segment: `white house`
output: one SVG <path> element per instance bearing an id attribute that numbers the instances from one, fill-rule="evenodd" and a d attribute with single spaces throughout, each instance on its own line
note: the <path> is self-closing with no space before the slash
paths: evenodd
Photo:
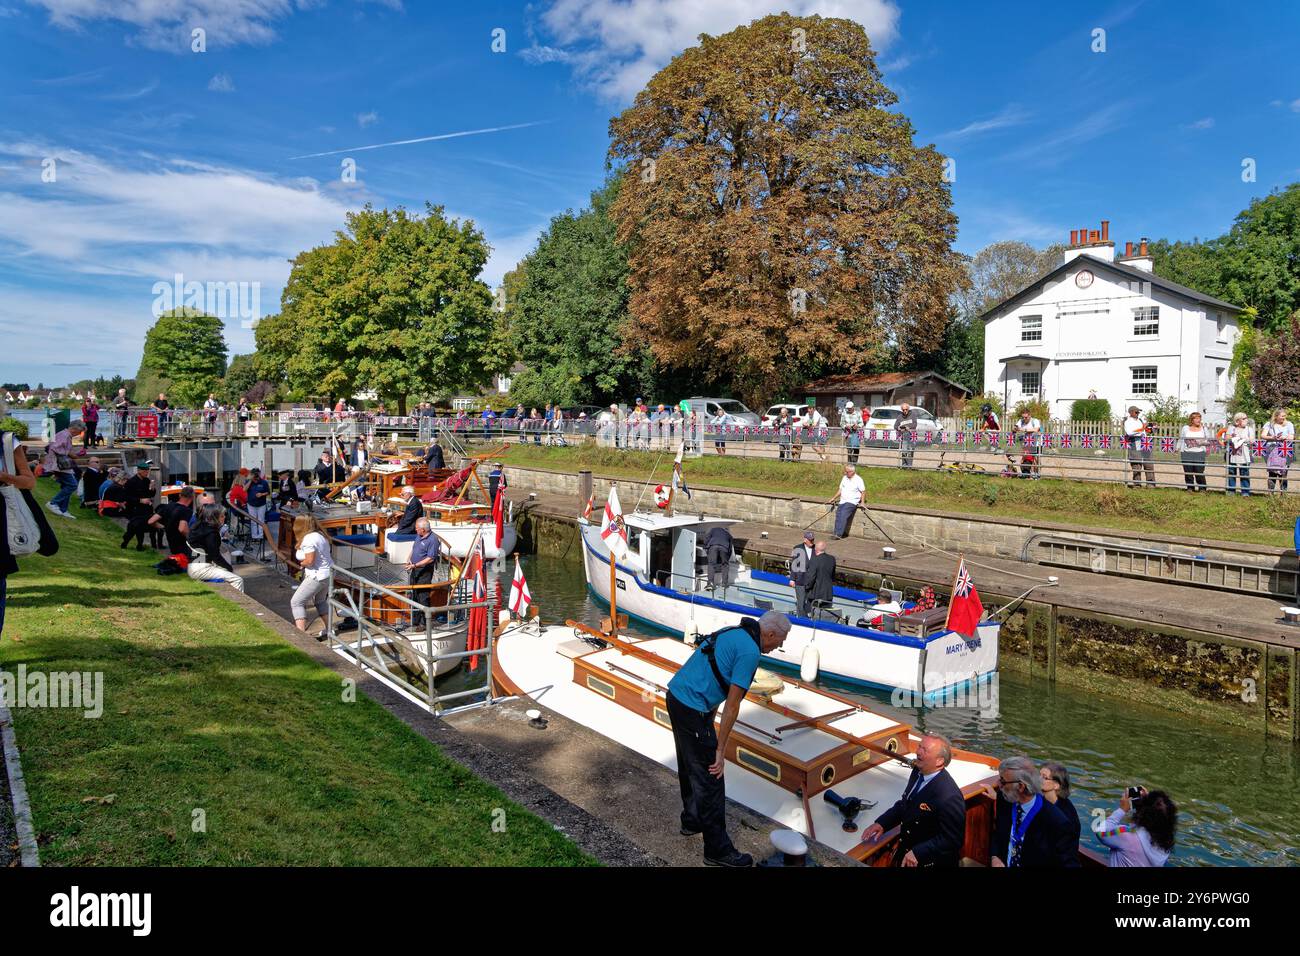
<path id="1" fill-rule="evenodd" d="M 1073 401 L 1091 396 L 1108 399 L 1114 414 L 1121 417 L 1132 404 L 1147 410 L 1155 397 L 1178 396 L 1185 412 L 1200 410 L 1209 422 L 1226 419 L 1226 401 L 1234 389 L 1229 367 L 1241 308 L 1154 275 L 1145 237 L 1136 249 L 1130 241 L 1119 258 L 1108 236 L 1109 221 L 1103 219 L 1100 230 L 1072 230 L 1062 265 L 985 313 L 985 390 L 1002 393 L 1009 409 L 1024 397 L 1039 397 L 1049 402 L 1052 418 L 1068 418 Z"/>

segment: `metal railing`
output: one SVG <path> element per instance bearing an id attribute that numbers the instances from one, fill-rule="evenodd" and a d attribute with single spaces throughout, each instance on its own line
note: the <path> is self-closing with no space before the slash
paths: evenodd
<path id="1" fill-rule="evenodd" d="M 400 693 L 439 716 L 496 703 L 490 675 L 494 643 L 490 620 L 485 647 L 460 651 L 438 649 L 434 644 L 451 639 L 454 645 L 468 632 L 470 611 L 479 607 L 490 616 L 490 603 L 460 600 L 440 607 L 428 607 L 374 581 L 342 568 L 332 567 L 329 581 L 327 632 L 328 647 Z M 482 662 L 483 685 L 441 694 L 436 685 L 440 663 L 464 661 L 475 657 Z M 408 618 L 416 613 L 424 616 L 424 633 L 413 635 L 380 619 L 392 615 Z M 355 630 L 340 631 L 341 621 L 355 621 Z M 413 672 L 413 680 L 401 680 L 393 671 Z M 480 698 L 454 707 L 446 707 L 446 703 Z M 444 618 L 446 627 L 435 623 L 435 618 Z M 342 634 L 353 634 L 353 640 L 345 639 Z M 458 596 L 463 589 L 458 582 Z"/>

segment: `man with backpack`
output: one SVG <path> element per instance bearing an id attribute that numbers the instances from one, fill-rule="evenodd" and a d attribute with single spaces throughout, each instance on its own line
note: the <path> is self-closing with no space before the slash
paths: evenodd
<path id="1" fill-rule="evenodd" d="M 666 700 L 674 737 L 683 807 L 680 833 L 685 836 L 704 833 L 704 863 L 717 866 L 747 867 L 753 864 L 752 856 L 737 851 L 726 832 L 724 767 L 728 741 L 741 704 L 753 680 L 760 656 L 776 650 L 784 641 L 792 626 L 788 617 L 778 611 L 767 611 L 758 619 L 743 617 L 738 624 L 700 638 L 693 654 L 669 682 Z M 724 704 L 720 724 L 716 730 L 714 725 L 718 707 Z"/>

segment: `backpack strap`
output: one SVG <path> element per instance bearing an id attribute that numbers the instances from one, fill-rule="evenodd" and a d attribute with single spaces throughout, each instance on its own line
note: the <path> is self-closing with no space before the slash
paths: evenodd
<path id="1" fill-rule="evenodd" d="M 753 639 L 761 654 L 761 647 L 758 624 L 755 619 L 746 617 L 741 619 L 739 625 L 730 626 L 711 633 L 702 637 L 697 645 L 697 650 L 704 654 L 713 672 L 715 678 L 725 697 L 729 692 L 731 685 L 724 677 L 716 661 L 716 639 L 725 631 L 738 627 Z"/>

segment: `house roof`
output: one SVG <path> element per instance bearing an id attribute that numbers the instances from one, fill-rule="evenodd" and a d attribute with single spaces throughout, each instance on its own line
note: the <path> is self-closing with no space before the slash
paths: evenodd
<path id="1" fill-rule="evenodd" d="M 826 377 L 807 384 L 804 390 L 809 393 L 818 394 L 883 391 L 890 390 L 927 378 L 934 378 L 951 387 L 970 394 L 970 390 L 933 371 L 907 371 L 883 373 L 868 376 L 847 374 Z"/>
<path id="2" fill-rule="evenodd" d="M 995 315 L 1018 304 L 1031 296 L 1047 283 L 1078 264 L 1085 257 L 1089 268 L 1101 268 L 1129 279 L 1136 279 L 1188 299 L 1236 313 L 1242 312 L 1242 307 L 1224 301 L 1134 267 L 1116 262 L 1110 262 L 1084 253 L 1058 267 L 1046 275 L 1041 277 L 1012 296 L 992 307 L 980 316 L 980 320 L 986 322 Z"/>

